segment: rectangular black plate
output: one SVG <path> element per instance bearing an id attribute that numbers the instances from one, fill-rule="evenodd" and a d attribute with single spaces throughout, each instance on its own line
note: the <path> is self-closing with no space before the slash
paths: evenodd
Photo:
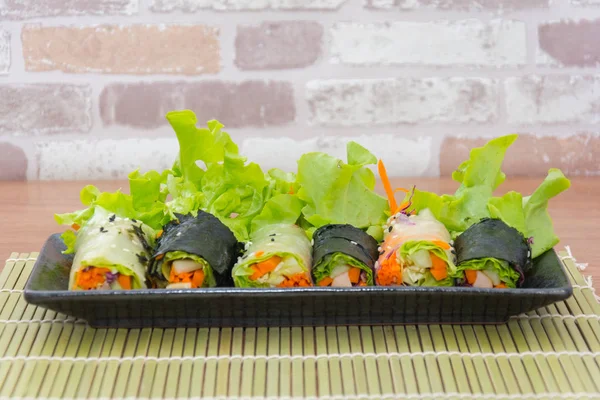
<path id="1" fill-rule="evenodd" d="M 24 292 L 26 302 L 85 320 L 93 327 L 130 328 L 151 327 L 268 326 L 291 326 L 444 323 L 460 324 L 469 323 L 505 323 L 509 317 L 563 300 L 572 295 L 572 288 L 563 264 L 553 249 L 537 258 L 533 267 L 526 272 L 525 287 L 518 289 L 486 289 L 455 287 L 391 287 L 323 288 L 318 287 L 286 289 L 277 288 L 263 289 L 216 288 L 204 289 L 148 289 L 125 291 L 67 291 L 72 256 L 61 254 L 65 247 L 58 234 L 53 234 L 46 242 L 37 260 Z"/>

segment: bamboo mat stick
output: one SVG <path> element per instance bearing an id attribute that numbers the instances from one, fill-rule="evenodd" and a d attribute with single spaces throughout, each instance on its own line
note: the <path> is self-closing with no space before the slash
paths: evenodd
<path id="1" fill-rule="evenodd" d="M 238 359 L 230 360 L 229 379 L 226 395 L 232 397 L 236 397 L 240 396 L 240 384 L 242 375 L 241 374 L 242 360 Z M 243 354 L 244 342 L 244 328 L 233 328 L 233 334 L 232 345 L 230 354 L 234 356 L 240 356 Z"/>
<path id="2" fill-rule="evenodd" d="M 576 265 L 574 261 L 564 257 L 568 257 L 568 252 L 563 251 L 558 254 L 563 258 L 563 262 L 566 268 L 567 272 L 574 284 L 584 288 L 574 288 L 573 292 L 586 300 L 587 304 L 592 308 L 594 314 L 600 314 L 600 304 L 594 295 L 594 291 L 589 282 L 587 282 L 582 273 Z"/>
<path id="3" fill-rule="evenodd" d="M 390 366 L 390 360 L 385 358 L 378 358 L 376 361 L 379 380 L 382 395 L 390 395 L 394 394 L 394 390 Z M 375 326 L 371 328 L 375 354 L 385 354 L 388 352 L 383 329 L 381 326 Z"/>
<path id="4" fill-rule="evenodd" d="M 267 364 L 265 359 L 261 359 L 254 362 L 255 368 L 252 387 L 253 388 L 252 393 L 253 396 L 265 396 L 266 392 L 267 370 Z M 267 355 L 268 335 L 268 329 L 261 327 L 256 330 L 256 339 L 255 355 Z"/>
<path id="5" fill-rule="evenodd" d="M 190 393 L 190 388 L 193 366 L 193 360 L 183 360 L 181 364 L 179 378 L 176 384 L 177 392 L 177 397 L 188 398 Z M 185 340 L 183 350 L 183 357 L 194 356 L 196 349 L 196 337 L 198 333 L 198 329 L 192 328 L 185 329 Z"/>
<path id="6" fill-rule="evenodd" d="M 457 355 L 451 357 L 454 366 L 454 364 L 462 363 L 466 377 L 465 382 L 466 382 L 471 393 L 479 393 L 492 392 L 492 387 L 489 378 L 483 382 L 484 388 L 479 380 L 477 373 L 475 369 L 473 360 L 470 358 L 463 358 Z M 469 350 L 462 328 L 459 326 L 448 326 L 443 328 L 445 331 L 452 330 L 453 334 L 452 335 L 453 340 L 451 340 L 447 343 L 448 349 L 452 349 L 466 354 Z M 483 365 L 482 360 L 479 360 Z"/>
<path id="7" fill-rule="evenodd" d="M 215 397 L 217 361 L 214 359 L 210 359 L 206 361 L 203 380 L 191 384 L 196 385 L 202 385 L 202 397 Z M 216 356 L 218 352 L 220 337 L 220 328 L 209 328 L 209 339 L 207 345 L 207 356 Z"/>
<path id="8" fill-rule="evenodd" d="M 304 395 L 308 397 L 313 397 L 317 396 L 317 383 L 319 378 L 317 376 L 317 365 L 315 359 L 308 359 L 303 363 L 304 383 Z M 303 355 L 315 355 L 316 353 L 315 336 L 313 328 L 303 328 Z"/>
<path id="9" fill-rule="evenodd" d="M 419 393 L 429 393 L 433 392 L 432 385 L 436 385 L 438 390 L 441 385 L 439 374 L 439 369 L 431 364 L 431 357 L 424 358 L 420 356 L 413 359 L 416 379 L 417 381 Z M 405 327 L 409 343 L 410 352 L 422 352 L 423 348 L 421 345 L 421 337 L 418 326 L 410 325 Z"/>
<path id="10" fill-rule="evenodd" d="M 405 371 L 403 371 L 401 366 L 398 357 L 390 357 L 389 361 L 392 380 L 392 384 L 394 389 L 394 393 L 400 393 L 404 394 L 407 393 L 406 387 L 405 387 L 403 375 Z M 388 352 L 399 352 L 396 340 L 394 327 L 389 325 L 383 327 L 383 331 L 385 339 Z"/>
<path id="11" fill-rule="evenodd" d="M 279 378 L 279 384 L 278 395 L 281 397 L 291 397 L 291 359 L 280 359 Z M 280 345 L 279 354 L 290 356 L 291 354 L 291 331 L 289 327 L 284 327 L 280 329 Z"/>
<path id="12" fill-rule="evenodd" d="M 328 360 L 329 374 L 329 382 L 332 396 L 342 396 L 344 395 L 341 371 L 341 366 L 339 358 Z M 326 327 L 325 329 L 327 346 L 327 353 L 339 353 L 339 349 L 337 341 L 337 327 Z"/>
<path id="13" fill-rule="evenodd" d="M 300 359 L 293 359 L 291 367 L 291 379 L 292 383 L 291 388 L 291 397 L 302 397 L 304 394 L 304 382 L 303 361 Z M 291 327 L 291 354 L 294 356 L 303 356 L 303 329 L 300 327 Z"/>
<path id="14" fill-rule="evenodd" d="M 357 394 L 353 369 L 352 360 L 349 358 L 342 358 L 340 361 L 340 366 L 343 389 L 343 393 L 347 396 L 353 396 Z M 349 353 L 351 352 L 349 335 L 347 327 L 341 326 L 336 329 L 338 346 L 340 353 Z"/>
<path id="15" fill-rule="evenodd" d="M 330 396 L 331 394 L 329 383 L 330 381 L 330 376 L 328 360 L 324 358 L 317 359 L 317 390 L 318 396 Z M 326 336 L 324 327 L 317 327 L 315 330 L 316 355 L 324 354 L 328 353 Z"/>
<path id="16" fill-rule="evenodd" d="M 157 362 L 153 376 L 153 380 L 149 396 L 151 398 L 162 398 L 164 394 L 167 384 L 168 386 L 167 376 L 170 360 L 165 359 Z M 163 358 L 168 358 L 173 354 L 173 350 L 175 334 L 175 328 L 170 328 L 168 329 L 162 329 L 163 336 L 158 354 L 159 357 Z"/>
<path id="17" fill-rule="evenodd" d="M 442 353 L 439 357 L 436 358 L 437 363 L 440 373 L 443 387 L 442 391 L 453 393 L 458 393 L 461 385 L 461 381 L 459 381 L 456 372 L 451 363 L 450 356 Z M 427 327 L 422 327 L 427 329 L 423 329 L 424 332 L 428 332 L 428 337 L 427 342 L 432 351 L 441 352 L 447 351 L 445 340 L 440 325 L 431 325 Z"/>
<path id="18" fill-rule="evenodd" d="M 255 362 L 252 358 L 247 358 L 242 361 L 241 370 L 240 396 L 250 397 L 253 395 L 254 375 L 255 370 L 254 366 Z M 254 356 L 256 353 L 256 336 L 257 328 L 246 328 L 244 332 L 244 337 L 243 356 Z"/>
<path id="19" fill-rule="evenodd" d="M 368 393 L 368 373 L 365 368 L 364 360 L 359 358 L 353 358 L 352 362 L 354 371 L 354 377 L 356 385 L 356 391 L 358 395 Z M 359 353 L 364 351 L 360 338 L 360 334 L 359 327 L 355 326 L 348 327 L 348 332 L 350 344 L 350 349 L 352 353 Z"/>
<path id="20" fill-rule="evenodd" d="M 460 351 L 457 342 L 454 331 L 451 326 L 445 325 L 441 326 L 431 326 L 432 333 L 438 338 L 434 342 L 435 351 L 443 351 L 456 352 Z M 469 381 L 464 364 L 459 356 L 455 354 L 450 356 L 450 365 L 457 387 L 455 392 L 465 394 L 474 392 L 470 387 Z"/>
<path id="21" fill-rule="evenodd" d="M 109 397 L 116 398 L 121 398 L 125 397 L 130 376 L 133 364 L 132 360 L 124 360 L 118 365 L 116 380 L 112 391 Z M 136 354 L 139 342 L 141 332 L 140 329 L 133 329 L 129 331 L 123 357 L 134 357 Z"/>
<path id="22" fill-rule="evenodd" d="M 493 394 L 495 393 L 506 394 L 506 390 L 495 360 L 490 360 L 478 357 L 474 357 L 472 360 L 484 394 Z M 468 348 L 469 353 L 483 352 L 483 349 L 479 342 L 478 337 L 475 332 L 474 326 L 461 326 Z"/>
<path id="23" fill-rule="evenodd" d="M 407 394 L 412 395 L 419 393 L 419 388 L 417 382 L 415 362 L 412 358 L 404 357 L 398 360 L 400 364 L 400 368 L 402 372 L 403 382 L 406 388 L 405 391 Z M 405 353 L 410 351 L 410 347 L 407 332 L 405 326 L 396 326 L 394 328 L 396 345 L 398 353 Z"/>
<path id="24" fill-rule="evenodd" d="M 129 377 L 125 389 L 125 397 L 133 397 L 138 393 L 142 376 L 144 369 L 144 360 L 137 359 L 133 361 L 129 373 Z M 139 331 L 139 335 L 137 339 L 135 354 L 145 356 L 149 354 L 153 332 L 153 328 L 144 328 Z"/>
<path id="25" fill-rule="evenodd" d="M 278 397 L 279 385 L 278 379 L 279 375 L 279 360 L 275 359 L 267 359 L 266 376 L 266 397 Z M 279 352 L 280 328 L 270 327 L 268 330 L 268 355 L 277 355 Z"/>
<path id="26" fill-rule="evenodd" d="M 190 388 L 189 393 L 190 397 L 200 397 L 202 394 L 203 383 L 206 364 L 204 360 L 200 359 L 196 359 L 193 363 L 192 368 L 192 377 L 189 382 Z M 206 356 L 209 349 L 209 338 L 210 330 L 207 328 L 198 329 L 195 348 L 196 347 L 195 356 L 201 355 Z"/>
<path id="27" fill-rule="evenodd" d="M 217 362 L 216 371 L 215 397 L 227 396 L 230 365 L 231 361 L 226 358 L 222 358 Z M 221 328 L 220 332 L 218 354 L 220 356 L 231 356 L 232 344 L 233 328 Z"/>
<path id="28" fill-rule="evenodd" d="M 135 383 L 139 382 L 139 387 L 137 393 L 138 397 L 148 398 L 150 397 L 154 381 L 154 377 L 157 366 L 157 361 L 149 359 L 143 361 L 141 375 L 139 379 L 131 382 L 135 384 Z M 147 356 L 152 357 L 158 357 L 160 352 L 163 336 L 163 329 L 153 329 L 150 337 L 150 341 L 148 347 Z"/>

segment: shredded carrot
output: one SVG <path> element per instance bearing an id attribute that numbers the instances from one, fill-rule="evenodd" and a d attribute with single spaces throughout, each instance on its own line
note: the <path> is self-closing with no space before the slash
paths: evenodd
<path id="1" fill-rule="evenodd" d="M 79 225 L 75 223 L 73 223 L 71 227 L 76 231 L 78 231 L 80 229 L 80 225 Z"/>
<path id="2" fill-rule="evenodd" d="M 447 270 L 447 265 L 445 261 L 436 255 L 432 252 L 430 252 L 430 257 L 432 262 L 432 266 L 430 270 L 431 273 L 436 280 L 439 281 L 447 278 L 448 275 Z"/>
<path id="3" fill-rule="evenodd" d="M 289 194 L 294 194 L 294 192 L 293 185 L 290 185 L 290 189 L 288 193 Z"/>
<path id="4" fill-rule="evenodd" d="M 465 270 L 465 276 L 469 284 L 474 284 L 477 278 L 477 271 L 475 270 Z"/>
<path id="5" fill-rule="evenodd" d="M 106 273 L 110 272 L 109 268 L 95 267 L 92 266 L 87 268 L 87 270 L 81 270 L 77 272 L 75 282 L 75 286 L 85 290 L 95 289 L 106 281 Z"/>
<path id="6" fill-rule="evenodd" d="M 359 282 L 358 286 L 367 286 L 367 283 L 363 281 Z"/>
<path id="7" fill-rule="evenodd" d="M 199 269 L 195 271 L 194 272 L 192 280 L 192 288 L 198 288 L 202 286 L 205 276 L 203 270 Z"/>
<path id="8" fill-rule="evenodd" d="M 274 256 L 261 262 L 257 263 L 252 266 L 254 273 L 250 277 L 251 280 L 256 280 L 264 275 L 273 271 L 279 264 L 282 260 L 282 258 L 278 256 Z"/>
<path id="9" fill-rule="evenodd" d="M 175 268 L 171 268 L 170 272 L 169 281 L 171 283 L 190 282 L 191 284 L 192 280 L 192 277 L 194 273 L 194 271 L 177 274 L 174 269 Z"/>
<path id="10" fill-rule="evenodd" d="M 264 253 L 264 251 L 260 250 L 262 251 L 259 251 L 255 252 L 255 256 L 258 257 L 262 256 Z"/>
<path id="11" fill-rule="evenodd" d="M 131 289 L 132 285 L 132 280 L 130 276 L 119 274 L 118 278 L 118 282 L 122 289 Z"/>
<path id="12" fill-rule="evenodd" d="M 333 281 L 334 280 L 330 277 L 326 277 L 319 281 L 318 286 L 330 286 Z"/>
<path id="13" fill-rule="evenodd" d="M 406 193 L 407 193 L 411 192 L 407 189 L 403 188 L 396 188 L 395 190 L 394 188 L 394 193 L 398 191 L 402 191 Z"/>
<path id="14" fill-rule="evenodd" d="M 378 171 L 388 198 L 390 209 L 393 211 L 397 209 L 397 205 L 391 185 L 384 165 L 382 160 L 378 160 Z"/>
<path id="15" fill-rule="evenodd" d="M 162 229 L 158 231 L 156 235 L 156 237 L 157 239 L 161 237 L 164 232 Z"/>
<path id="16" fill-rule="evenodd" d="M 308 276 L 304 273 L 299 273 L 286 278 L 284 281 L 276 287 L 307 287 L 312 285 Z"/>
<path id="17" fill-rule="evenodd" d="M 348 272 L 348 275 L 351 282 L 352 283 L 358 283 L 360 278 L 360 272 L 361 272 L 360 268 L 354 267 L 355 268 L 351 268 Z"/>
<path id="18" fill-rule="evenodd" d="M 377 283 L 382 286 L 387 286 L 396 284 L 399 285 L 402 283 L 402 272 L 401 267 L 397 260 L 397 256 L 395 251 L 389 258 L 385 259 L 385 253 L 380 259 L 381 267 L 377 273 Z"/>
<path id="19" fill-rule="evenodd" d="M 157 261 L 162 259 L 164 256 L 164 254 L 160 254 L 155 257 L 155 258 Z"/>
<path id="20" fill-rule="evenodd" d="M 447 250 L 451 248 L 451 246 L 447 242 L 440 240 L 436 240 L 432 241 L 433 244 L 442 248 L 442 249 Z"/>
<path id="21" fill-rule="evenodd" d="M 499 283 L 501 284 L 495 286 L 495 288 L 507 288 L 507 285 L 506 284 L 502 282 L 503 283 Z"/>

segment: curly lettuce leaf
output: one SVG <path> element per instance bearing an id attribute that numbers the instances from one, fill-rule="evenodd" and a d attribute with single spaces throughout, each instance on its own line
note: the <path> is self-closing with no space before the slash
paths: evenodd
<path id="1" fill-rule="evenodd" d="M 494 190 L 505 180 L 506 176 L 500 169 L 506 152 L 519 135 L 514 134 L 492 139 L 483 147 L 471 149 L 469 160 L 461 164 L 452 176 L 460 185 L 455 194 L 439 196 L 434 193 L 415 190 L 412 204 L 417 212 L 428 207 L 437 219 L 445 225 L 450 231 L 461 232 L 465 230 L 474 223 L 478 222 L 481 218 L 490 217 L 488 206 L 488 201 L 493 195 Z"/>
<path id="2" fill-rule="evenodd" d="M 176 176 L 181 176 L 186 180 L 192 182 L 199 190 L 201 187 L 201 181 L 206 171 L 196 164 L 199 161 L 203 162 L 207 168 L 214 164 L 224 161 L 226 152 L 237 154 L 239 149 L 226 132 L 221 131 L 224 125 L 215 120 L 211 120 L 207 124 L 208 129 L 196 127 L 197 119 L 195 114 L 189 110 L 167 112 L 166 118 L 175 132 L 179 143 L 180 150 L 176 160 L 173 166 L 173 171 Z"/>
<path id="3" fill-rule="evenodd" d="M 304 204 L 297 196 L 290 194 L 280 194 L 274 196 L 267 201 L 261 211 L 256 217 L 252 219 L 250 232 L 254 232 L 267 225 L 279 223 L 290 224 L 296 224 L 301 214 Z"/>
<path id="4" fill-rule="evenodd" d="M 535 258 L 556 245 L 560 241 L 554 232 L 552 220 L 547 210 L 548 201 L 570 187 L 570 182 L 559 169 L 550 169 L 546 178 L 530 197 L 523 198 L 523 206 L 525 218 L 526 232 L 525 236 L 532 238 L 533 242 L 531 246 L 532 250 L 532 257 Z"/>
<path id="5" fill-rule="evenodd" d="M 317 152 L 304 154 L 298 161 L 298 181 L 301 186 L 298 192 L 298 197 L 306 203 L 302 212 L 303 218 L 315 228 L 332 223 L 347 223 L 362 229 L 383 225 L 389 211 L 387 200 L 374 191 L 375 183 L 375 177 L 372 171 L 366 166 L 377 162 L 376 158 L 367 150 L 355 142 L 349 142 L 347 146 L 347 155 L 348 163 L 326 154 Z"/>
<path id="6" fill-rule="evenodd" d="M 523 204 L 523 199 L 521 194 L 513 191 L 511 191 L 500 197 L 494 197 L 489 199 L 487 204 L 490 217 L 500 219 L 508 225 L 516 229 L 525 236 L 526 234 L 526 224 L 525 215 L 522 204 Z"/>
<path id="7" fill-rule="evenodd" d="M 507 263 L 506 261 L 493 258 L 484 258 L 480 259 L 475 259 L 464 262 L 456 268 L 461 275 L 466 270 L 479 270 L 477 271 L 490 270 L 497 273 L 501 281 L 505 283 L 508 288 L 516 288 L 516 284 L 520 278 L 520 274 Z"/>

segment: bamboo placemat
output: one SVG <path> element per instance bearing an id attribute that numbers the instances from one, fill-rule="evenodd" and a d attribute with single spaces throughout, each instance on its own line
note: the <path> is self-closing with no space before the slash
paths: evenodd
<path id="1" fill-rule="evenodd" d="M 0 398 L 256 398 L 391 399 L 550 399 L 555 398 L 600 399 L 600 306 L 591 285 L 582 275 L 568 248 L 562 255 L 574 286 L 574 296 L 566 301 L 512 319 L 505 325 L 362 326 L 301 328 L 121 329 L 94 329 L 67 316 L 27 304 L 22 293 L 38 253 L 12 254 L 0 276 Z"/>

